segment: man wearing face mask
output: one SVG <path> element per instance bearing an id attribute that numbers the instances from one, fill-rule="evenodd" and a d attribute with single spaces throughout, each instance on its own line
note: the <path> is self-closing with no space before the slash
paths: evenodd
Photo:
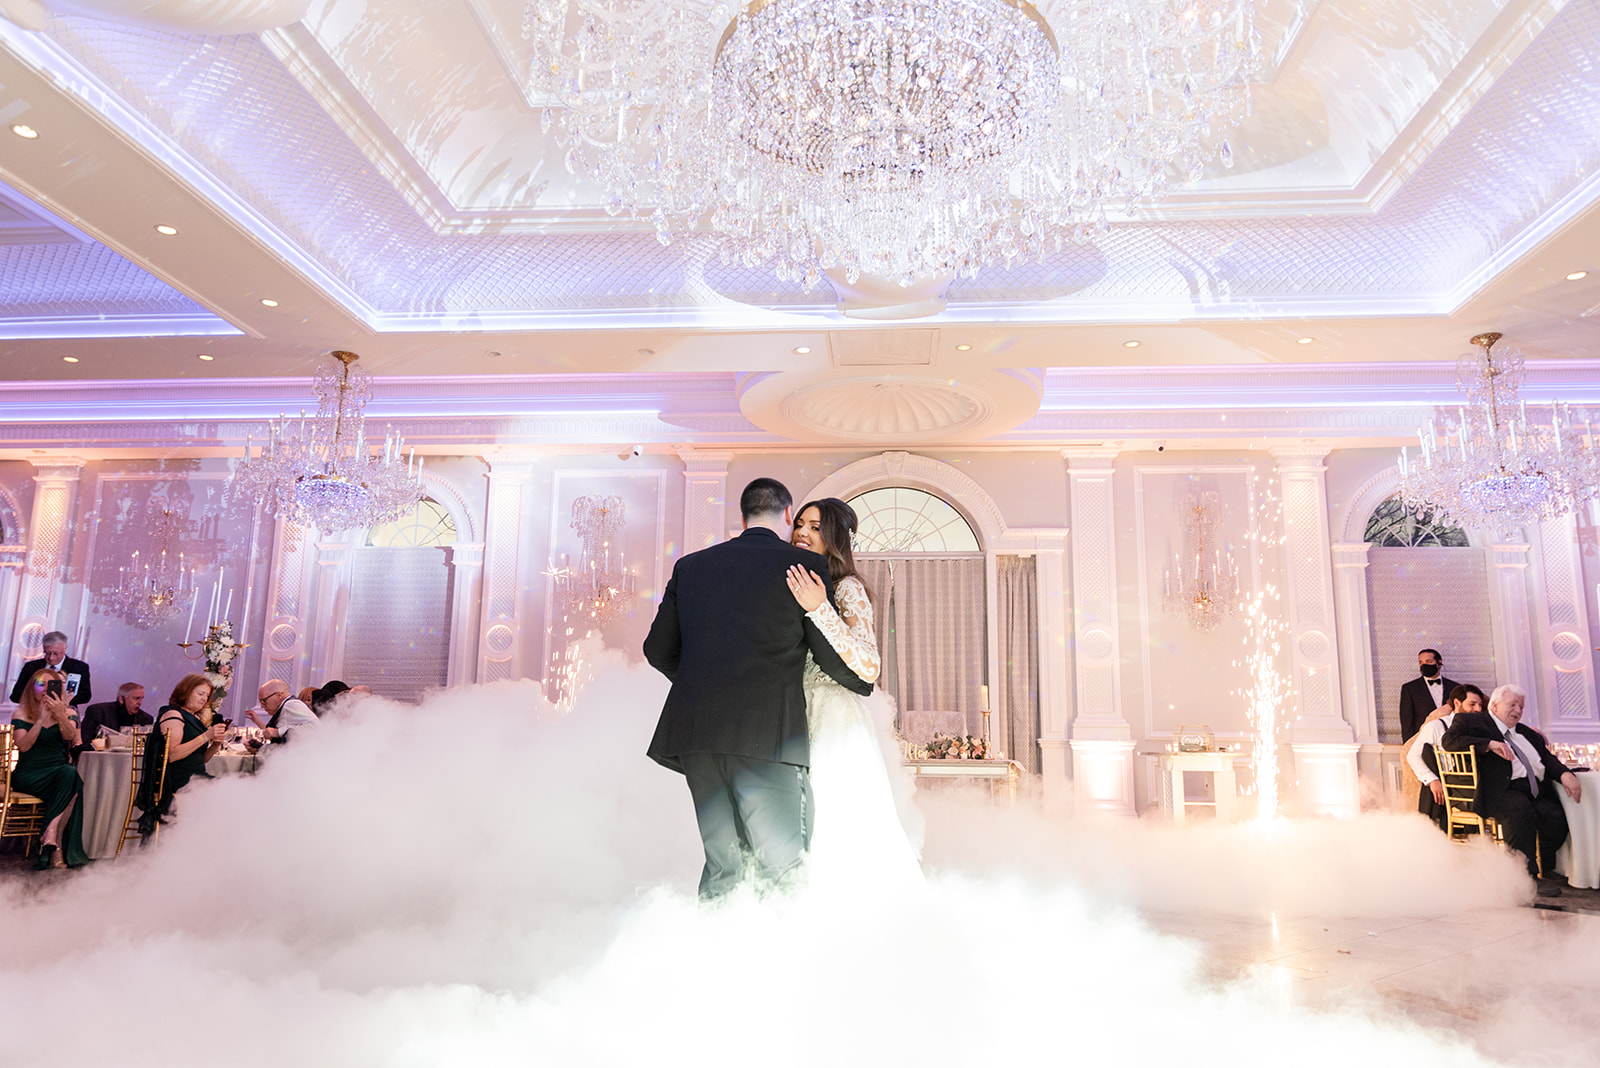
<path id="1" fill-rule="evenodd" d="M 1442 657 L 1437 650 L 1426 648 L 1417 653 L 1421 677 L 1407 682 L 1401 689 L 1399 714 L 1402 732 L 1402 743 L 1407 743 L 1414 737 L 1432 712 L 1443 704 L 1458 684 L 1442 675 Z"/>

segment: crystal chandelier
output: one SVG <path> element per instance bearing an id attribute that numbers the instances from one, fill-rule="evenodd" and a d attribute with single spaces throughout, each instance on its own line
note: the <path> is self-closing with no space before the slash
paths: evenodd
<path id="1" fill-rule="evenodd" d="M 128 564 L 119 567 L 118 585 L 105 596 L 110 612 L 140 630 L 150 630 L 174 618 L 191 604 L 195 595 L 194 573 L 181 550 L 173 555 L 170 543 L 174 537 L 180 538 L 187 531 L 188 521 L 170 509 L 162 508 L 153 521 L 153 533 L 160 543 L 160 550 L 142 559 L 138 550 L 132 553 Z"/>
<path id="2" fill-rule="evenodd" d="M 1438 409 L 1425 430 L 1419 428 L 1420 460 L 1413 461 L 1406 447 L 1400 452 L 1401 498 L 1410 508 L 1431 511 L 1463 527 L 1494 531 L 1554 518 L 1574 511 L 1579 503 L 1596 496 L 1600 481 L 1600 467 L 1587 411 L 1583 413 L 1581 430 L 1570 407 L 1558 403 L 1531 412 L 1519 395 L 1525 372 L 1523 354 L 1512 348 L 1494 349 L 1502 334 L 1491 332 L 1470 339 L 1480 351 L 1461 355 L 1457 365 L 1457 388 L 1467 401 L 1453 409 Z"/>
<path id="3" fill-rule="evenodd" d="M 593 177 L 608 194 L 607 211 L 651 216 L 660 240 L 707 223 L 722 237 L 723 262 L 774 263 L 778 277 L 814 285 L 830 270 L 852 285 L 864 274 L 909 284 L 920 278 L 976 273 L 979 267 L 1043 254 L 1105 222 L 1109 210 L 1131 211 L 1162 196 L 1172 175 L 1194 181 L 1214 155 L 1233 165 L 1225 133 L 1249 112 L 1248 78 L 1260 61 L 1253 0 L 1056 0 L 1038 8 L 1021 0 L 757 0 L 745 7 L 719 0 L 527 0 L 522 29 L 531 46 L 529 96 L 545 103 L 543 122 L 566 147 L 567 169 Z"/>
<path id="4" fill-rule="evenodd" d="M 1164 606 L 1168 612 L 1185 616 L 1190 626 L 1198 630 L 1214 630 L 1224 618 L 1237 612 L 1241 604 L 1241 593 L 1237 569 L 1230 554 L 1223 552 L 1218 539 L 1219 498 L 1214 491 L 1197 496 L 1192 494 L 1185 499 L 1183 546 L 1181 553 L 1176 553 L 1164 576 Z"/>
<path id="5" fill-rule="evenodd" d="M 400 435 L 387 429 L 380 449 L 374 452 L 366 437 L 363 412 L 372 395 L 371 375 L 355 365 L 359 357 L 353 352 L 335 351 L 316 369 L 313 384 L 319 407 L 312 419 L 303 410 L 298 421 L 283 417 L 269 428 L 268 440 L 258 454 L 248 442 L 245 460 L 236 468 L 230 484 L 234 490 L 258 499 L 270 513 L 292 523 L 319 528 L 323 533 L 368 527 L 397 519 L 414 508 L 422 496 L 422 460 L 405 455 Z"/>
<path id="6" fill-rule="evenodd" d="M 580 557 L 575 568 L 564 553 L 560 567 L 552 566 L 548 573 L 568 615 L 586 617 L 597 624 L 604 624 L 631 604 L 635 589 L 633 576 L 626 568 L 619 540 L 625 516 L 624 503 L 621 496 L 581 496 L 574 501 L 570 527 L 578 534 L 581 544 Z"/>

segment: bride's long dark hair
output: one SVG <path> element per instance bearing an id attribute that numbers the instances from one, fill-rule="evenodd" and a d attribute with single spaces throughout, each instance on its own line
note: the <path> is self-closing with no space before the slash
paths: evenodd
<path id="1" fill-rule="evenodd" d="M 828 561 L 831 580 L 836 588 L 840 581 L 847 577 L 855 577 L 866 586 L 857 569 L 852 553 L 852 538 L 858 527 L 858 519 L 853 509 L 841 499 L 829 497 L 808 502 L 795 512 L 795 526 L 799 527 L 800 519 L 808 509 L 817 508 L 819 515 L 819 532 L 824 543 L 823 554 Z M 867 591 L 870 599 L 871 592 L 869 587 Z"/>

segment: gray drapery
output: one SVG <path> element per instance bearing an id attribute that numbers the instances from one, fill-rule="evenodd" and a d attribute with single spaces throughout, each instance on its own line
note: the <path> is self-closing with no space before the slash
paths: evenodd
<path id="1" fill-rule="evenodd" d="M 998 631 L 1000 659 L 1000 676 L 993 696 L 998 722 L 994 728 L 997 743 L 1007 757 L 1018 762 L 1030 773 L 1040 773 L 1038 741 L 1040 724 L 1038 654 L 1036 637 L 1038 630 L 1036 563 L 1034 557 L 998 556 L 996 560 Z"/>
<path id="2" fill-rule="evenodd" d="M 857 566 L 873 594 L 884 667 L 881 682 L 896 699 L 902 732 L 912 741 L 925 742 L 932 732 L 979 734 L 979 689 L 986 675 L 986 593 L 983 557 L 934 557 L 860 558 Z"/>

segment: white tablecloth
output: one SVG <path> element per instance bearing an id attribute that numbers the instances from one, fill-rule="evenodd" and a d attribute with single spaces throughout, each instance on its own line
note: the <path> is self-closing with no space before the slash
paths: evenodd
<path id="1" fill-rule="evenodd" d="M 1556 870 L 1565 875 L 1572 886 L 1600 890 L 1600 772 L 1576 772 L 1582 787 L 1582 804 L 1576 803 L 1557 785 L 1556 792 L 1565 810 L 1569 827 L 1569 838 L 1558 854 Z"/>
<path id="2" fill-rule="evenodd" d="M 79 756 L 78 771 L 84 781 L 84 813 L 83 838 L 85 850 L 92 859 L 106 859 L 116 855 L 118 842 L 126 817 L 133 771 L 133 755 L 131 751 L 87 750 Z"/>

